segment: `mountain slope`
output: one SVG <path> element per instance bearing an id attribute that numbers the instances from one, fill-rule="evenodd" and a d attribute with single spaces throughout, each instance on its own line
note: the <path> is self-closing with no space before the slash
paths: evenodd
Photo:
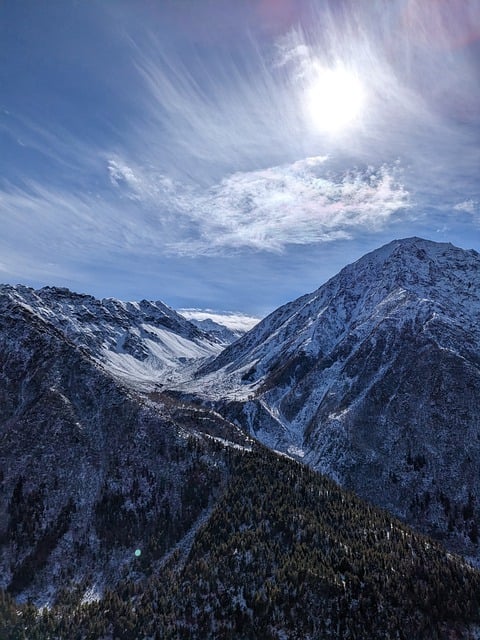
<path id="1" fill-rule="evenodd" d="M 480 464 L 480 414 L 476 402 L 480 392 L 480 262 L 478 253 L 414 238 L 390 243 L 347 267 L 318 290 L 280 308 L 242 338 L 201 369 L 195 388 L 205 396 L 216 397 L 224 413 L 269 445 L 301 457 L 304 461 L 425 531 L 444 539 L 451 547 L 477 556 L 480 482 L 477 471 Z"/>
<path id="2" fill-rule="evenodd" d="M 283 307 L 202 369 L 197 379 L 182 383 L 202 358 L 189 359 L 196 348 L 216 343 L 157 302 L 126 305 L 58 291 L 3 287 L 0 297 L 0 587 L 0 636 L 11 638 L 188 638 L 452 638 L 474 638 L 479 624 L 479 574 L 464 561 L 305 466 L 260 445 L 238 425 L 297 456 L 457 548 L 476 553 L 478 460 L 476 435 L 478 255 L 414 239 L 393 244 L 359 261 L 314 293 Z M 141 365 L 152 356 L 150 334 L 164 339 L 160 330 L 181 338 L 181 348 L 150 363 L 153 377 L 132 377 L 132 369 L 112 367 L 112 354 L 123 355 L 125 334 L 138 338 L 128 355 Z M 46 607 L 42 614 L 30 604 L 21 606 L 27 597 Z"/>
<path id="3" fill-rule="evenodd" d="M 228 638 L 314 640 L 318 638 L 383 640 L 389 638 L 425 640 L 473 638 L 479 622 L 480 574 L 433 542 L 411 532 L 407 527 L 337 486 L 304 466 L 266 450 L 247 452 L 230 449 L 226 489 L 197 533 L 187 557 L 174 554 L 159 570 L 151 572 L 152 558 L 150 551 L 136 559 L 137 575 L 89 606 L 81 605 L 81 596 L 89 585 L 88 579 L 43 616 L 25 607 L 18 616 L 9 601 L 1 598 L 0 615 L 11 638 L 15 629 L 26 630 L 29 638 L 92 638 L 132 640 L 178 638 L 224 640 Z M 148 580 L 143 577 L 145 572 L 152 574 Z"/>
<path id="4" fill-rule="evenodd" d="M 151 553 L 153 566 L 186 538 L 185 545 L 202 522 L 228 474 L 225 460 L 229 447 L 253 448 L 253 441 L 214 412 L 181 406 L 157 393 L 148 399 L 126 389 L 82 346 L 78 346 L 27 306 L 5 296 L 0 299 L 0 585 L 14 594 L 33 595 L 38 602 L 48 603 L 60 589 L 93 575 L 95 589 L 100 592 L 135 569 L 133 552 L 138 547 Z"/>
<path id="5" fill-rule="evenodd" d="M 62 288 L 48 287 L 38 290 L 19 285 L 15 286 L 0 285 L 0 302 L 6 305 L 20 306 L 52 326 L 78 347 L 82 347 L 92 357 L 118 378 L 132 387 L 149 389 L 182 376 L 182 371 L 198 359 L 207 358 L 220 352 L 223 347 L 216 337 L 197 328 L 176 312 L 160 302 L 123 302 L 112 298 L 99 300 L 88 295 L 78 294 Z"/>

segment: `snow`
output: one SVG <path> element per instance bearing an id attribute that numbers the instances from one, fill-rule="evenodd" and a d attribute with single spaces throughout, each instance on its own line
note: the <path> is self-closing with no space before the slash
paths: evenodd
<path id="1" fill-rule="evenodd" d="M 201 435 L 202 436 L 214 441 L 221 443 L 225 447 L 247 452 L 251 452 L 253 447 L 238 444 L 226 439 L 206 433 Z"/>
<path id="2" fill-rule="evenodd" d="M 452 503 L 465 504 L 469 487 L 478 488 L 476 472 L 467 477 L 466 455 L 478 464 L 478 415 L 475 398 L 459 408 L 467 414 L 464 423 L 461 412 L 448 408 L 452 425 L 439 434 L 436 421 L 429 420 L 440 401 L 428 393 L 399 431 L 391 407 L 399 409 L 396 379 L 384 389 L 379 401 L 383 412 L 357 433 L 359 407 L 380 388 L 387 374 L 402 367 L 395 359 L 397 341 L 413 345 L 418 337 L 455 363 L 478 373 L 480 334 L 480 255 L 414 238 L 403 241 L 395 241 L 351 264 L 319 289 L 288 303 L 259 322 L 254 317 L 197 310 L 182 310 L 183 317 L 160 302 L 124 302 L 113 299 L 100 300 L 51 287 L 37 291 L 21 286 L 0 286 L 2 303 L 18 308 L 63 335 L 110 374 L 134 391 L 174 390 L 198 396 L 192 407 L 203 429 L 212 406 L 220 410 L 219 420 L 227 418 L 275 451 L 303 461 L 342 483 L 346 476 L 353 487 L 353 474 L 364 465 L 364 488 L 374 487 L 374 498 L 401 517 L 406 517 L 409 508 L 394 496 L 432 493 L 432 481 L 450 496 Z M 404 447 L 414 441 L 418 453 L 427 454 L 429 467 L 423 477 L 406 467 Z M 375 470 L 380 455 L 385 455 L 385 469 L 394 471 L 397 484 L 386 490 Z M 250 331 L 224 349 L 217 324 L 233 331 Z M 225 446 L 249 451 L 248 442 L 240 444 L 226 438 L 200 432 L 194 436 L 213 439 Z M 452 386 L 440 390 L 445 407 L 460 394 Z M 431 499 L 431 518 L 440 521 L 443 509 Z M 446 440 L 442 458 L 438 453 L 437 440 Z M 195 529 L 182 543 L 187 550 Z M 210 409 L 202 416 L 199 399 Z M 192 431 L 179 431 L 179 437 L 191 437 Z M 83 597 L 95 599 L 94 587 Z M 198 331 L 198 326 L 211 327 L 212 332 Z M 150 405 L 161 411 L 161 400 Z M 465 467 L 459 471 L 460 455 Z M 180 410 L 188 411 L 188 400 Z M 82 477 L 82 483 L 96 480 Z M 187 319 L 196 320 L 196 328 Z"/>
<path id="3" fill-rule="evenodd" d="M 142 324 L 141 327 L 146 332 L 159 338 L 158 343 L 150 339 L 145 339 L 145 343 L 152 354 L 160 360 L 164 360 L 168 361 L 169 358 L 176 360 L 181 358 L 190 359 L 204 358 L 218 353 L 222 350 L 220 345 L 212 345 L 205 343 L 197 343 L 171 331 L 153 326 L 148 324 Z"/>
<path id="4" fill-rule="evenodd" d="M 73 293 L 67 289 L 51 287 L 36 290 L 20 285 L 0 285 L 0 293 L 16 305 L 62 333 L 67 339 L 88 352 L 90 356 L 119 380 L 137 390 L 150 390 L 172 382 L 190 378 L 192 374 L 192 363 L 218 355 L 223 345 L 216 336 L 200 330 L 161 302 L 125 302 L 111 298 L 97 300 L 91 296 Z"/>
<path id="5" fill-rule="evenodd" d="M 80 603 L 81 605 L 88 604 L 95 602 L 97 602 L 101 599 L 103 595 L 101 589 L 95 584 L 88 587 L 85 591 L 83 595 Z"/>
<path id="6" fill-rule="evenodd" d="M 305 455 L 305 450 L 297 446 L 291 445 L 287 447 L 287 453 L 297 458 L 303 458 Z"/>

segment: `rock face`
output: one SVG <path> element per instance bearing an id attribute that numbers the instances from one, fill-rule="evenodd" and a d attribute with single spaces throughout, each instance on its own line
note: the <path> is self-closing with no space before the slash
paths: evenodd
<path id="1" fill-rule="evenodd" d="M 418 528 L 443 540 L 449 547 L 478 557 L 478 527 L 480 484 L 480 412 L 476 403 L 480 393 L 480 256 L 475 252 L 413 238 L 390 243 L 347 267 L 319 289 L 278 309 L 238 342 L 224 350 L 214 361 L 203 367 L 196 389 L 211 397 L 216 396 L 224 412 L 270 446 L 291 453 L 376 504 L 386 508 Z"/>

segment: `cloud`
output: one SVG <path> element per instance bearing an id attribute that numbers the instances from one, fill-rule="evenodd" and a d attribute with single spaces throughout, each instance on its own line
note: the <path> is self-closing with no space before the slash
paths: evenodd
<path id="1" fill-rule="evenodd" d="M 87 140 L 66 129 L 58 121 L 39 124 L 30 117 L 26 117 L 18 113 L 11 113 L 4 109 L 0 113 L 0 134 L 20 147 L 17 151 L 21 153 L 13 162 L 20 162 L 28 166 L 29 172 L 18 172 L 17 166 L 10 167 L 7 163 L 2 169 L 2 177 L 9 174 L 16 168 L 15 182 L 19 183 L 19 177 L 26 175 L 31 179 L 33 169 L 39 178 L 52 184 L 56 180 L 63 183 L 67 181 L 85 184 L 88 178 L 99 174 L 103 168 L 102 147 L 98 144 Z"/>
<path id="2" fill-rule="evenodd" d="M 245 37 L 243 49 L 202 57 L 194 50 L 188 50 L 183 57 L 176 51 L 164 49 L 155 38 L 148 38 L 140 45 L 129 40 L 137 71 L 144 83 L 142 95 L 136 96 L 142 110 L 127 136 L 127 146 L 147 163 L 168 169 L 183 177 L 206 183 L 234 170 L 243 170 L 305 155 L 305 126 L 296 94 L 284 74 L 277 72 L 268 59 L 270 54 L 263 50 L 259 43 Z"/>
<path id="3" fill-rule="evenodd" d="M 29 179 L 22 186 L 6 185 L 0 192 L 0 203 L 5 221 L 0 245 L 4 259 L 9 255 L 12 265 L 22 262 L 22 256 L 37 256 L 45 268 L 49 263 L 67 264 L 131 255 L 219 256 L 241 251 L 281 252 L 290 245 L 306 245 L 350 237 L 358 230 L 378 231 L 409 205 L 409 194 L 401 182 L 399 167 L 369 167 L 338 173 L 329 168 L 329 160 L 326 156 L 311 157 L 289 164 L 275 166 L 261 170 L 232 173 L 208 188 L 176 181 L 152 168 L 129 164 L 119 156 L 105 158 L 104 174 L 111 190 L 96 191 L 55 188 Z"/>
<path id="4" fill-rule="evenodd" d="M 258 250 L 277 251 L 284 249 L 289 244 L 308 244 L 329 241 L 350 236 L 356 229 L 365 228 L 373 230 L 382 228 L 395 211 L 408 207 L 408 194 L 384 166 L 378 170 L 352 171 L 339 176 L 331 175 L 321 170 L 325 157 L 301 160 L 290 165 L 278 166 L 260 171 L 233 174 L 195 200 L 190 214 L 198 223 L 201 236 L 197 243 L 180 243 L 177 248 L 188 253 L 194 251 L 213 253 L 246 247 Z"/>
<path id="5" fill-rule="evenodd" d="M 102 256 L 135 254 L 139 256 L 149 256 L 161 250 L 164 242 L 168 237 L 167 230 L 159 224 L 159 218 L 147 209 L 141 208 L 128 198 L 106 198 L 88 191 L 80 192 L 45 186 L 29 180 L 23 187 L 9 186 L 0 191 L 0 205 L 5 222 L 0 242 L 1 250 L 18 256 L 31 254 L 37 256 L 40 272 L 44 261 L 52 258 L 64 264 L 76 261 L 94 261 Z"/>
<path id="6" fill-rule="evenodd" d="M 120 188 L 127 187 L 131 197 L 176 214 L 171 219 L 176 220 L 178 239 L 165 245 L 167 251 L 184 255 L 214 255 L 233 250 L 249 249 L 278 252 L 290 244 L 311 244 L 349 237 L 356 230 L 362 229 L 372 231 L 382 229 L 395 213 L 409 208 L 409 194 L 399 180 L 399 167 L 373 167 L 336 174 L 328 170 L 328 157 L 311 157 L 286 165 L 281 165 L 257 171 L 233 173 L 208 189 L 195 188 L 168 180 L 165 176 L 138 174 L 125 163 L 117 160 L 109 163 L 114 183 Z"/>
<path id="7" fill-rule="evenodd" d="M 260 222 L 249 220 L 250 229 L 244 229 L 235 215 L 228 215 L 236 192 L 249 192 L 248 177 L 273 166 L 272 175 L 309 157 L 328 156 L 346 171 L 358 165 L 391 166 L 399 157 L 405 170 L 402 180 L 411 197 L 423 210 L 447 200 L 445 184 L 472 181 L 472 167 L 478 165 L 479 151 L 472 131 L 456 122 L 456 112 L 447 105 L 450 86 L 463 96 L 468 93 L 469 110 L 478 92 L 463 90 L 467 84 L 474 85 L 474 73 L 463 52 L 442 58 L 439 52 L 417 42 L 419 33 L 428 33 L 427 13 L 423 12 L 412 24 L 404 15 L 399 1 L 388 7 L 374 3 L 338 8 L 336 2 L 313 5 L 308 15 L 283 36 L 272 41 L 242 35 L 232 36 L 232 48 L 198 49 L 184 44 L 174 49 L 153 36 L 128 41 L 137 72 L 144 83 L 141 91 L 135 94 L 138 110 L 115 153 L 138 177 L 156 172 L 156 177 L 137 189 L 158 188 L 163 175 L 184 186 L 173 191 L 184 195 L 188 184 L 196 193 L 187 195 L 203 214 L 215 218 L 225 246 L 230 222 L 233 226 L 230 247 L 238 247 L 241 232 L 246 245 L 259 247 L 264 237 L 269 250 L 276 243 L 272 235 L 263 233 Z M 318 66 L 347 69 L 365 88 L 365 106 L 350 128 L 331 135 L 314 126 L 305 103 L 313 73 Z M 313 234 L 322 240 L 335 238 L 334 225 L 317 224 Z M 283 209 L 265 197 L 277 210 L 270 222 L 282 226 Z M 183 245 L 199 251 L 206 242 L 188 237 Z M 215 205 L 226 198 L 224 225 Z M 338 238 L 355 232 L 352 224 L 348 230 L 337 224 Z M 260 196 L 257 190 L 252 197 L 262 220 Z M 439 64 L 442 69 L 442 94 L 437 93 Z M 205 236 L 211 241 L 210 223 L 203 225 Z M 278 247 L 285 243 L 279 230 Z M 300 225 L 300 237 L 305 237 L 304 226 Z M 130 185 L 132 198 L 138 187 Z M 210 251 L 218 250 L 214 241 Z M 299 181 L 289 180 L 295 188 Z"/>
<path id="8" fill-rule="evenodd" d="M 177 311 L 187 319 L 200 321 L 211 320 L 234 331 L 240 331 L 244 332 L 248 331 L 261 321 L 259 317 L 252 316 L 236 312 L 221 312 L 208 309 L 178 309 Z"/>
<path id="9" fill-rule="evenodd" d="M 122 192 L 128 198 L 142 202 L 149 202 L 153 204 L 160 204 L 168 200 L 177 188 L 173 180 L 167 176 L 157 171 L 152 170 L 148 171 L 138 166 L 133 167 L 121 159 L 117 157 L 107 159 L 107 168 L 111 184 Z"/>
<path id="10" fill-rule="evenodd" d="M 454 210 L 468 213 L 473 214 L 480 210 L 480 206 L 479 202 L 472 199 L 468 199 L 455 205 L 453 208 Z"/>
<path id="11" fill-rule="evenodd" d="M 1 257 L 4 268 L 25 272 L 39 271 L 77 269 L 79 264 L 102 262 L 114 271 L 126 264 L 149 270 L 158 256 L 188 273 L 194 261 L 205 264 L 204 281 L 222 275 L 227 292 L 237 276 L 221 266 L 247 253 L 268 271 L 273 264 L 302 263 L 307 247 L 348 239 L 372 242 L 385 237 L 394 223 L 408 234 L 458 220 L 473 229 L 471 214 L 479 212 L 478 173 L 479 160 L 478 131 L 470 127 L 479 114 L 478 59 L 456 45 L 459 27 L 468 35 L 478 22 L 473 13 L 457 19 L 450 39 L 448 13 L 432 18 L 438 35 L 430 43 L 429 9 L 411 13 L 418 3 L 409 1 L 342 3 L 292 2 L 299 23 L 280 38 L 266 36 L 266 31 L 247 32 L 243 22 L 220 38 L 212 34 L 210 18 L 200 25 L 202 40 L 191 37 L 197 28 L 194 20 L 185 34 L 180 27 L 189 9 L 176 2 L 172 33 L 167 11 L 160 2 L 147 23 L 139 9 L 137 19 L 123 20 L 116 6 L 104 34 L 108 50 L 122 52 L 114 74 L 109 58 L 99 62 L 94 85 L 85 82 L 85 102 L 64 90 L 63 76 L 55 78 L 64 102 L 52 93 L 49 82 L 28 87 L 35 99 L 54 106 L 50 118 L 7 110 L 0 113 L 0 142 L 5 142 L 0 190 L 2 212 Z M 315 65 L 340 66 L 353 71 L 366 88 L 365 108 L 353 127 L 332 137 L 314 128 L 304 109 L 306 92 Z M 81 78 L 80 67 L 69 66 L 70 77 Z M 237 15 L 255 15 L 246 5 Z M 64 105 L 72 107 L 70 117 L 63 118 Z M 211 18 L 217 12 L 213 2 L 207 13 Z M 333 252 L 324 245 L 322 255 Z"/>

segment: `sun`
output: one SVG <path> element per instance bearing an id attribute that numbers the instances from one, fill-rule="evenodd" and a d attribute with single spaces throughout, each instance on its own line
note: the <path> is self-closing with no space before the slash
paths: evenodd
<path id="1" fill-rule="evenodd" d="M 305 100 L 306 113 L 313 126 L 320 132 L 330 134 L 337 134 L 352 124 L 360 114 L 365 102 L 365 88 L 356 74 L 342 67 L 334 68 L 316 68 L 312 74 L 310 81 L 306 89 Z"/>

